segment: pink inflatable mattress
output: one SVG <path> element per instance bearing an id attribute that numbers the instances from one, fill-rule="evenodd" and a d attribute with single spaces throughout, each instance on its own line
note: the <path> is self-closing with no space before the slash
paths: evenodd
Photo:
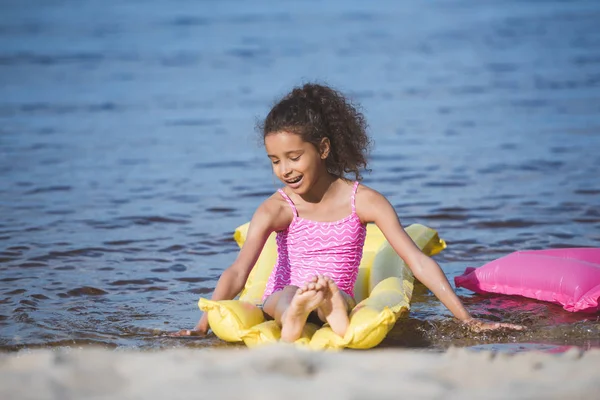
<path id="1" fill-rule="evenodd" d="M 512 295 L 517 295 L 560 304 L 566 311 L 595 313 L 600 311 L 600 248 L 565 248 L 563 249 L 537 250 L 518 251 L 490 262 L 478 268 L 467 268 L 463 274 L 454 278 L 456 287 L 462 287 L 480 293 L 494 293 Z"/>

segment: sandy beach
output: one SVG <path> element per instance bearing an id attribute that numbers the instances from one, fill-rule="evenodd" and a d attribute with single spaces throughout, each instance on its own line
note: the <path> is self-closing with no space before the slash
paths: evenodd
<path id="1" fill-rule="evenodd" d="M 0 354 L 0 399 L 181 399 L 185 398 L 238 399 L 304 399 L 316 396 L 332 399 L 386 399 L 409 398 L 562 399 L 567 398 L 576 399 L 593 398 L 600 389 L 600 350 L 581 351 L 574 348 L 562 354 L 534 352 L 511 354 L 453 348 L 443 353 L 400 350 L 346 351 L 335 353 L 305 351 L 286 345 L 274 345 L 253 350 L 241 349 L 209 349 L 197 350 L 181 349 L 152 352 L 130 351 L 115 351 L 91 348 L 64 350 L 39 350 Z"/>

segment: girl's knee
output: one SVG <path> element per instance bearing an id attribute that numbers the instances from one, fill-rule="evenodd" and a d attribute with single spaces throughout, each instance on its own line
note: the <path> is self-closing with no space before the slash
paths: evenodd
<path id="1" fill-rule="evenodd" d="M 298 289 L 298 286 L 289 285 L 269 295 L 263 304 L 263 312 L 275 319 L 276 319 L 283 309 L 287 308 L 291 302 L 294 296 Z"/>
<path id="2" fill-rule="evenodd" d="M 295 294 L 299 288 L 298 286 L 293 285 L 290 285 L 286 286 L 281 290 L 287 294 L 292 293 L 290 294 Z"/>

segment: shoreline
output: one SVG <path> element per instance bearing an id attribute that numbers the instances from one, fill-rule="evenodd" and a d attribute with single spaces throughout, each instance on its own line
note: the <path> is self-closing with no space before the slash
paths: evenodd
<path id="1" fill-rule="evenodd" d="M 558 355 L 535 351 L 511 354 L 488 351 L 475 351 L 462 348 L 451 348 L 441 353 L 399 349 L 378 349 L 366 351 L 316 352 L 278 344 L 255 349 L 178 349 L 154 351 L 124 350 L 110 350 L 86 347 L 80 349 L 34 350 L 0 354 L 0 399 L 183 399 L 191 396 L 203 398 L 286 399 L 302 399 L 317 395 L 333 399 L 389 399 L 410 396 L 418 398 L 484 398 L 489 399 L 568 398 L 592 398 L 600 389 L 600 348 L 584 351 L 574 348 Z"/>

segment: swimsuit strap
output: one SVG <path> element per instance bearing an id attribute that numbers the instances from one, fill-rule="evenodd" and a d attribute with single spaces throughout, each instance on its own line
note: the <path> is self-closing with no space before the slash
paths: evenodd
<path id="1" fill-rule="evenodd" d="M 352 196 L 351 197 L 351 201 L 352 213 L 356 214 L 356 208 L 355 204 L 357 189 L 359 185 L 359 181 L 355 181 L 353 188 Z"/>
<path id="2" fill-rule="evenodd" d="M 292 201 L 288 196 L 282 189 L 278 189 L 278 191 L 281 195 L 291 207 L 293 212 L 293 213 L 295 219 L 298 215 L 297 209 Z"/>

